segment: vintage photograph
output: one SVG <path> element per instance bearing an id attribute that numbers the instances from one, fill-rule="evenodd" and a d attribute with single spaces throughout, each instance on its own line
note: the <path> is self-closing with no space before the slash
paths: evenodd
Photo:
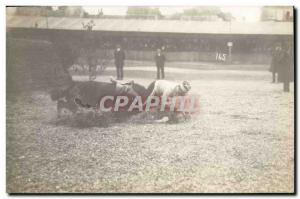
<path id="1" fill-rule="evenodd" d="M 295 193 L 295 116 L 294 13 L 294 6 L 106 6 L 20 6 L 6 6 L 6 192 L 10 194 L 23 193 L 145 193 L 174 194 L 183 193 L 212 194 Z"/>

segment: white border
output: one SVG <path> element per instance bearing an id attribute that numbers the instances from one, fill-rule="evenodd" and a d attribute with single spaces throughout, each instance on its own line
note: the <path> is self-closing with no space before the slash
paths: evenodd
<path id="1" fill-rule="evenodd" d="M 100 0 L 102 1 L 90 0 L 81 1 L 79 0 L 66 1 L 58 0 L 48 0 L 44 1 L 38 0 L 27 0 L 26 2 L 21 0 L 5 0 L 0 2 L 1 6 L 0 22 L 3 29 L 0 36 L 2 43 L 1 48 L 0 59 L 2 63 L 1 67 L 0 78 L 0 91 L 1 95 L 0 100 L 0 114 L 1 124 L 0 141 L 1 139 L 0 156 L 0 198 L 6 198 L 11 197 L 6 194 L 6 172 L 5 161 L 6 153 L 5 155 L 6 141 L 5 131 L 6 126 L 5 107 L 5 70 L 6 66 L 5 57 L 6 40 L 5 36 L 6 32 L 5 13 L 5 6 L 8 5 L 76 5 L 92 6 L 94 5 L 109 6 L 117 6 L 140 5 L 150 5 L 173 6 L 207 5 L 234 6 L 251 6 L 274 5 L 292 5 L 296 6 L 296 8 L 300 9 L 300 1 L 292 0 L 262 0 L 258 1 L 248 0 L 239 1 L 229 0 L 211 0 L 207 1 L 187 0 L 153 0 L 149 1 L 133 0 Z M 18 198 L 34 198 L 41 197 L 43 196 L 18 196 Z M 51 196 L 51 198 L 62 198 L 67 196 Z M 85 198 L 91 196 L 78 196 L 78 198 Z M 112 196 L 100 196 L 106 198 L 112 198 Z M 234 196 L 229 196 L 229 198 L 237 198 Z M 299 145 L 299 134 L 297 142 Z M 299 163 L 299 152 L 297 158 Z M 211 196 L 200 196 L 206 198 Z M 163 198 L 171 198 L 172 196 L 165 197 Z M 299 58 L 299 50 L 297 55 Z M 123 196 L 128 198 L 131 196 Z M 68 197 L 74 197 L 73 195 Z M 113 197 L 119 197 L 118 195 Z M 260 199 L 263 196 L 259 196 Z M 298 116 L 297 123 L 299 120 Z M 299 187 L 297 189 L 299 192 Z M 299 103 L 299 97 L 298 100 Z"/>

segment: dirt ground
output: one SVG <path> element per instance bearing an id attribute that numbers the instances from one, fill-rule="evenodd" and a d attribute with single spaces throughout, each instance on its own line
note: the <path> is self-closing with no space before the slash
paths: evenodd
<path id="1" fill-rule="evenodd" d="M 190 81 L 192 86 L 192 92 L 200 95 L 201 113 L 189 121 L 176 124 L 134 121 L 123 123 L 113 123 L 105 127 L 76 128 L 60 122 L 56 115 L 56 105 L 45 92 L 39 91 L 34 92 L 30 95 L 16 98 L 7 102 L 7 192 L 114 192 L 196 192 L 201 193 L 214 192 L 294 192 L 294 89 L 291 83 L 291 93 L 282 93 L 283 85 L 270 83 L 271 74 L 266 71 L 204 70 L 183 71 L 179 67 L 175 70 L 167 69 L 167 79 L 179 80 L 186 79 Z M 141 72 L 127 69 L 125 73 L 126 77 L 146 86 L 155 78 L 155 71 Z M 97 77 L 98 81 L 106 77 Z M 75 76 L 75 79 L 86 78 Z"/>

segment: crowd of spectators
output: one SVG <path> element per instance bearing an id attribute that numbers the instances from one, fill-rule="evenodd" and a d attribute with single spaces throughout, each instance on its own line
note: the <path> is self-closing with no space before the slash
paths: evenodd
<path id="1" fill-rule="evenodd" d="M 159 48 L 163 48 L 169 52 L 187 51 L 188 52 L 223 52 L 228 50 L 227 42 L 233 42 L 232 51 L 240 53 L 258 53 L 269 52 L 273 44 L 272 42 L 264 41 L 257 39 L 244 39 L 208 38 L 202 38 L 174 37 L 167 38 L 157 37 L 118 37 L 105 37 L 96 39 L 98 41 L 93 40 L 92 45 L 97 45 L 97 48 L 110 49 L 114 49 L 117 44 L 121 44 L 124 50 L 153 51 Z"/>

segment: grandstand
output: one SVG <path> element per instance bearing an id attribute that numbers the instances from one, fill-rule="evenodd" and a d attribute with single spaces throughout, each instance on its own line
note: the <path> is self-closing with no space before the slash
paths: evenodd
<path id="1" fill-rule="evenodd" d="M 293 36 L 293 22 L 255 22 L 255 23 L 219 21 L 215 22 L 168 20 L 123 19 L 117 19 L 101 18 L 93 19 L 85 18 L 25 16 L 7 16 L 8 37 L 39 39 L 52 41 L 60 38 L 62 41 L 70 43 L 77 48 L 87 48 L 87 46 L 100 51 L 102 50 L 111 51 L 117 43 L 121 43 L 128 54 L 127 58 L 134 60 L 151 60 L 153 57 L 153 51 L 157 48 L 164 46 L 166 50 L 167 57 L 169 61 L 207 61 L 211 62 L 220 61 L 216 58 L 216 54 L 228 54 L 228 43 L 232 43 L 232 59 L 233 63 L 269 63 L 270 59 L 270 50 L 274 44 L 279 41 L 287 41 L 292 44 Z M 89 33 L 85 30 L 82 24 L 91 20 L 94 22 L 93 31 Z M 87 42 L 88 39 L 93 42 Z"/>

